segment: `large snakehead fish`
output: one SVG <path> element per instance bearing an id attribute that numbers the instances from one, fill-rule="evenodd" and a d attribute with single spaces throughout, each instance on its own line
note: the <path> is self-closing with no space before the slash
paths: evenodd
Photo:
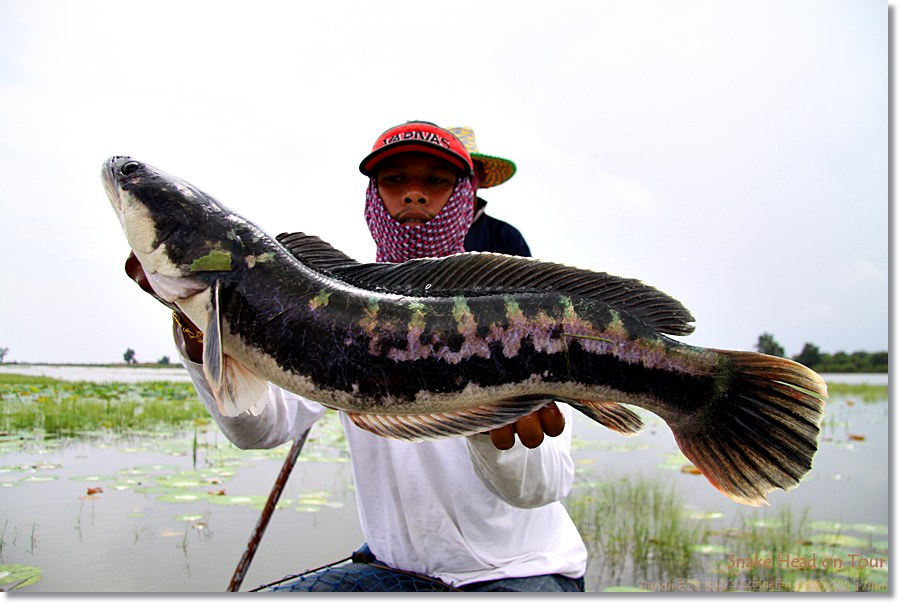
<path id="1" fill-rule="evenodd" d="M 266 399 L 267 381 L 347 414 L 357 426 L 382 436 L 412 441 L 468 435 L 502 426 L 536 410 L 549 399 L 565 402 L 611 429 L 630 436 L 642 430 L 641 418 L 623 403 L 647 409 L 667 422 L 681 450 L 717 489 L 736 502 L 760 506 L 772 490 L 793 488 L 811 468 L 828 389 L 820 376 L 798 363 L 757 353 L 699 348 L 670 338 L 691 333 L 693 317 L 678 301 L 639 281 L 532 259 L 476 252 L 396 264 L 358 263 L 319 239 L 299 233 L 270 236 L 189 183 L 129 157 L 112 157 L 103 165 L 102 181 L 129 243 L 162 302 L 180 310 L 204 331 L 203 367 L 222 414 L 258 413 Z"/>

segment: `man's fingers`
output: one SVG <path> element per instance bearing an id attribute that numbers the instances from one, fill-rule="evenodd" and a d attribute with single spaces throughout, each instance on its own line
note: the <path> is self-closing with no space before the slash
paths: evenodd
<path id="1" fill-rule="evenodd" d="M 510 424 L 496 429 L 490 430 L 489 434 L 493 445 L 498 449 L 505 450 L 511 449 L 515 442 L 515 431 L 514 424 Z"/>
<path id="2" fill-rule="evenodd" d="M 125 270 L 128 276 L 134 281 L 146 292 L 151 294 L 155 294 L 148 280 L 141 264 L 133 252 L 131 252 L 125 262 Z"/>
<path id="3" fill-rule="evenodd" d="M 542 428 L 541 421 L 537 413 L 532 413 L 520 419 L 514 423 L 515 429 L 522 444 L 528 448 L 536 448 L 543 442 L 544 436 L 544 431 Z"/>
<path id="4" fill-rule="evenodd" d="M 544 435 L 554 437 L 560 435 L 565 427 L 565 417 L 554 402 L 550 402 L 539 410 L 523 417 L 511 424 L 489 431 L 493 445 L 499 450 L 508 450 L 514 446 L 517 435 L 524 447 L 533 448 L 540 446 L 544 439 Z"/>
<path id="5" fill-rule="evenodd" d="M 555 402 L 551 402 L 537 412 L 543 432 L 547 435 L 553 437 L 559 436 L 563 431 L 565 427 L 565 418 Z"/>

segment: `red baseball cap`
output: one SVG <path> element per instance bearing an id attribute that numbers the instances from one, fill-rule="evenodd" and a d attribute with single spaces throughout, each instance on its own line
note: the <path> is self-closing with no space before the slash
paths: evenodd
<path id="1" fill-rule="evenodd" d="M 368 176 L 373 176 L 374 169 L 379 162 L 393 155 L 406 152 L 421 152 L 433 155 L 448 161 L 467 175 L 473 175 L 473 163 L 470 155 L 463 143 L 451 132 L 430 122 L 420 121 L 409 121 L 404 124 L 391 128 L 378 137 L 370 153 L 361 162 L 359 168 L 362 173 Z"/>

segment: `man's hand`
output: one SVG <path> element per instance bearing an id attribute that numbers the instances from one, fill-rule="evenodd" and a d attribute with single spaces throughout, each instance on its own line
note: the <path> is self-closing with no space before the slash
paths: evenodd
<path id="1" fill-rule="evenodd" d="M 125 263 L 125 271 L 129 277 L 139 285 L 141 289 L 155 297 L 158 297 L 152 288 L 140 262 L 132 251 L 130 253 Z"/>
<path id="2" fill-rule="evenodd" d="M 493 445 L 500 450 L 510 449 L 515 443 L 516 433 L 523 445 L 529 448 L 536 448 L 542 443 L 545 435 L 555 437 L 562 433 L 565 426 L 565 419 L 562 413 L 554 402 L 550 402 L 539 410 L 521 418 L 514 423 L 489 431 Z"/>
<path id="3" fill-rule="evenodd" d="M 131 252 L 125 262 L 125 272 L 142 290 L 151 295 L 159 301 L 179 314 L 179 325 L 185 333 L 191 332 L 196 334 L 201 332 L 174 304 L 167 302 L 154 291 L 138 258 Z M 185 350 L 189 359 L 197 363 L 202 363 L 203 347 L 202 341 L 187 337 L 185 341 Z M 189 328 L 186 332 L 183 327 Z"/>

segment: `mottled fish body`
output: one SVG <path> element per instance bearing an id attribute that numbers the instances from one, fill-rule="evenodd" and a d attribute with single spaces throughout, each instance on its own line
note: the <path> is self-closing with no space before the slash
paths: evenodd
<path id="1" fill-rule="evenodd" d="M 269 236 L 192 185 L 129 157 L 112 157 L 103 168 L 103 183 L 131 246 L 163 303 L 181 310 L 204 331 L 203 367 L 221 411 L 228 416 L 262 409 L 268 381 L 348 414 L 358 426 L 381 436 L 414 440 L 470 435 L 504 425 L 538 409 L 549 399 L 565 402 L 610 428 L 629 435 L 640 432 L 641 419 L 621 403 L 635 404 L 660 416 L 670 426 L 682 451 L 718 489 L 737 502 L 758 506 L 772 490 L 793 488 L 812 466 L 827 389 L 820 376 L 795 362 L 756 353 L 698 348 L 670 338 L 691 333 L 693 317 L 678 301 L 638 281 L 526 258 L 474 253 L 395 264 L 360 264 L 317 238 L 298 233 Z"/>

